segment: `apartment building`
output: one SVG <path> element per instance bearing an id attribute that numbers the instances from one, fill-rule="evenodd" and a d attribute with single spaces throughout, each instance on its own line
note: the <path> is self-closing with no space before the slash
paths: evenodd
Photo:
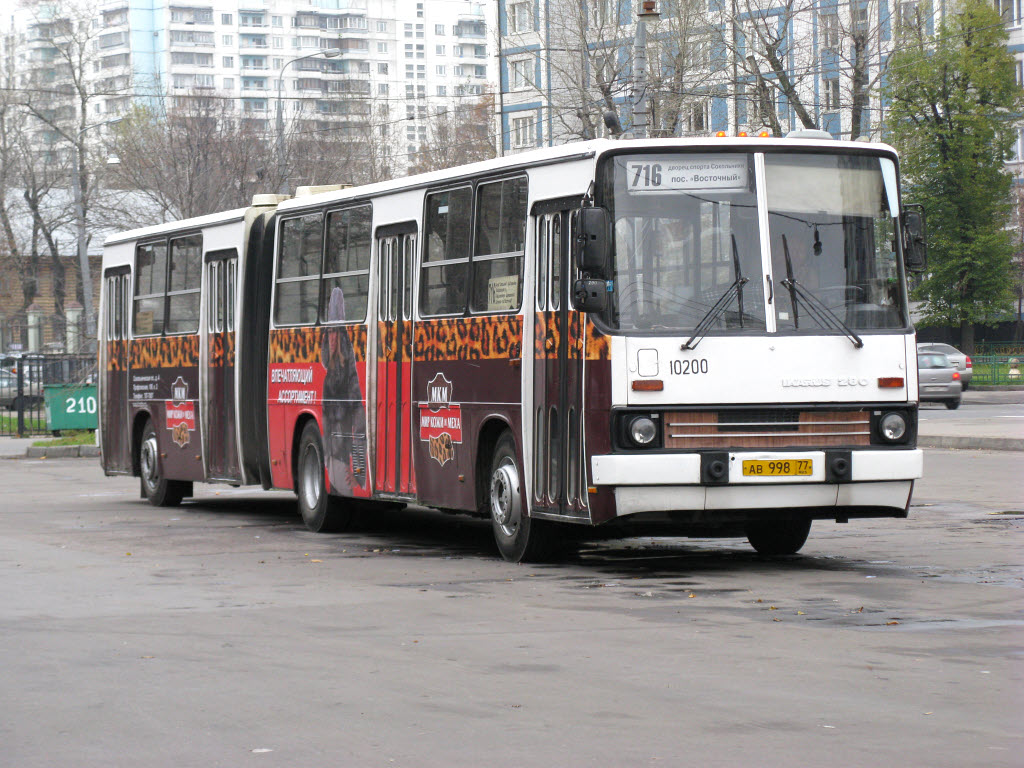
<path id="1" fill-rule="evenodd" d="M 429 116 L 492 91 L 487 31 L 493 28 L 493 5 L 470 0 L 157 0 L 141 4 L 122 0 L 99 0 L 85 33 L 90 39 L 85 73 L 98 95 L 89 101 L 90 123 L 115 119 L 136 103 L 152 103 L 206 94 L 228 100 L 241 119 L 258 129 L 274 132 L 279 95 L 286 123 L 353 136 L 368 128 L 399 139 L 398 156 L 413 152 L 426 137 Z M 8 56 L 21 87 L 57 86 L 71 74 L 55 52 L 62 36 L 71 33 L 71 13 L 45 3 L 16 10 L 5 19 Z M 52 108 L 54 117 L 73 116 L 77 105 L 56 95 Z"/>
<path id="2" fill-rule="evenodd" d="M 661 13 L 646 17 L 647 92 L 652 108 L 650 131 L 655 135 L 706 135 L 719 131 L 792 130 L 802 126 L 801 111 L 817 126 L 839 137 L 877 136 L 886 111 L 877 87 L 887 58 L 910 23 L 921 23 L 930 32 L 953 6 L 953 0 L 856 0 L 849 2 L 826 0 L 792 5 L 772 0 L 658 0 L 654 2 L 602 0 L 581 4 L 568 0 L 499 0 L 498 76 L 500 81 L 499 120 L 506 152 L 610 134 L 602 113 L 612 109 L 629 131 L 637 79 L 633 75 L 638 15 L 646 5 Z M 1008 45 L 1017 58 L 1018 82 L 1024 83 L 1024 0 L 992 0 L 1004 19 L 1010 37 Z M 1024 132 L 1018 142 L 1017 177 L 1024 171 Z M 781 87 L 781 72 L 792 90 Z"/>

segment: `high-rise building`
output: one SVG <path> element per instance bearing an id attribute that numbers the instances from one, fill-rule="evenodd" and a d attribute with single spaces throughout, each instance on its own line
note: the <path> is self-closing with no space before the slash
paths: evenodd
<path id="1" fill-rule="evenodd" d="M 69 34 L 87 39 L 81 66 L 95 96 L 88 101 L 89 123 L 115 119 L 135 104 L 174 106 L 175 100 L 203 95 L 227 100 L 242 121 L 254 128 L 274 133 L 279 100 L 288 128 L 333 132 L 340 137 L 369 130 L 398 142 L 397 158 L 413 154 L 427 138 L 428 118 L 494 91 L 490 81 L 488 30 L 492 28 L 493 5 L 469 0 L 262 0 L 256 4 L 238 0 L 155 0 L 142 4 L 119 0 L 101 0 L 82 17 L 78 4 L 40 4 L 16 10 L 6 18 L 6 61 L 12 65 L 17 88 L 32 89 L 53 116 L 73 118 L 80 107 L 61 85 L 75 75 L 55 50 Z"/>

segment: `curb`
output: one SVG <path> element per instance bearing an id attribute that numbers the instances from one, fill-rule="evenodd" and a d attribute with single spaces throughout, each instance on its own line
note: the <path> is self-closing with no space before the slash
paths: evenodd
<path id="1" fill-rule="evenodd" d="M 82 457 L 95 458 L 100 456 L 99 446 L 82 445 L 78 446 L 30 446 L 26 451 L 25 458 L 40 458 L 44 459 L 59 458 L 77 458 Z"/>
<path id="2" fill-rule="evenodd" d="M 925 448 L 1000 451 L 1024 451 L 1024 439 L 1012 438 L 972 437 L 937 436 L 919 436 L 917 441 L 918 447 Z"/>

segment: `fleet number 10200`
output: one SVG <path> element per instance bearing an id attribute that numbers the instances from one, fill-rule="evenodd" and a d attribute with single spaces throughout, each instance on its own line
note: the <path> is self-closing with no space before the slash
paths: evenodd
<path id="1" fill-rule="evenodd" d="M 708 363 L 707 359 L 699 358 L 701 359 L 692 359 L 676 360 L 670 361 L 670 372 L 674 375 L 694 375 L 707 374 L 709 369 Z"/>

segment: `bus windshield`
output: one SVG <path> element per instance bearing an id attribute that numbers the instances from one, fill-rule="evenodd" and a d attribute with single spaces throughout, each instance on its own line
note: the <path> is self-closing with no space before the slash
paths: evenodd
<path id="1" fill-rule="evenodd" d="M 862 330 L 907 328 L 896 236 L 895 167 L 891 160 L 877 156 L 815 153 L 766 153 L 764 164 L 766 210 L 769 253 L 763 254 L 753 153 L 617 155 L 609 161 L 605 201 L 615 221 L 611 300 L 603 320 L 615 331 L 691 332 L 699 326 L 711 333 L 765 332 L 769 318 L 780 333 L 817 333 L 840 326 Z"/>

